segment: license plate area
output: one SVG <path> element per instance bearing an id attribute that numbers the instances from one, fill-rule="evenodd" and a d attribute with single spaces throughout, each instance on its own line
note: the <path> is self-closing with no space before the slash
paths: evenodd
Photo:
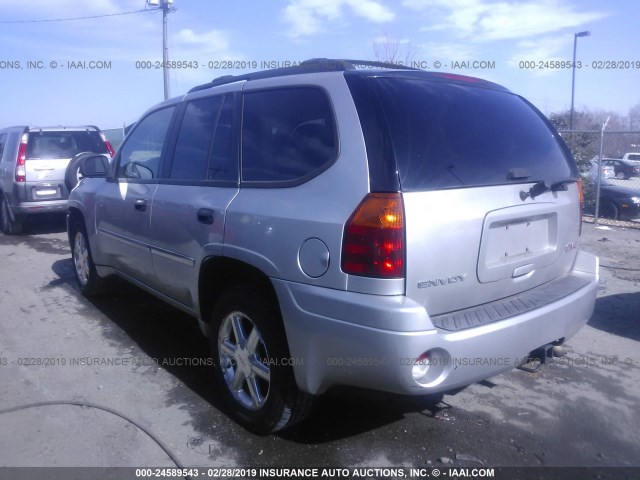
<path id="1" fill-rule="evenodd" d="M 558 221 L 556 212 L 535 212 L 536 208 L 544 210 L 544 207 L 532 206 L 510 208 L 489 213 L 485 220 L 478 262 L 478 278 L 480 282 L 490 282 L 513 277 L 518 268 L 527 265 L 527 271 L 533 271 L 538 270 L 553 262 L 557 251 Z"/>
<path id="2" fill-rule="evenodd" d="M 32 200 L 36 201 L 41 200 L 46 200 L 61 199 L 62 197 L 61 190 L 59 186 L 34 186 L 31 190 L 31 194 Z"/>

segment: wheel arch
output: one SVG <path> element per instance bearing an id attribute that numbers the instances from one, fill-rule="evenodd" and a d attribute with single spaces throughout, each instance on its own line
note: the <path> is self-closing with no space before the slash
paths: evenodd
<path id="1" fill-rule="evenodd" d="M 244 284 L 252 284 L 261 288 L 271 296 L 277 307 L 280 311 L 280 306 L 276 292 L 270 279 L 264 272 L 254 266 L 242 261 L 228 257 L 219 256 L 206 258 L 201 264 L 198 282 L 198 297 L 199 317 L 207 325 L 210 321 L 210 316 L 216 302 L 222 293 L 233 286 Z"/>
<path id="2" fill-rule="evenodd" d="M 74 224 L 79 221 L 85 224 L 86 229 L 85 218 L 81 210 L 72 206 L 67 209 L 67 234 L 70 244 L 73 241 L 72 236 L 72 229 Z"/>

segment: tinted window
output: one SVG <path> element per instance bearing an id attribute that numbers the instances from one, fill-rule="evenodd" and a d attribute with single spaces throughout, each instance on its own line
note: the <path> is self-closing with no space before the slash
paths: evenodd
<path id="1" fill-rule="evenodd" d="M 332 108 L 325 93 L 321 89 L 304 87 L 253 92 L 244 95 L 242 140 L 242 181 L 272 182 L 297 180 L 315 173 L 335 159 L 337 148 Z"/>
<path id="2" fill-rule="evenodd" d="M 104 142 L 96 130 L 72 131 L 42 131 L 34 130 L 29 132 L 27 148 L 27 159 L 47 159 L 70 158 L 81 152 L 109 153 Z"/>
<path id="3" fill-rule="evenodd" d="M 173 179 L 205 180 L 207 174 L 209 155 L 217 119 L 222 101 L 222 97 L 211 97 L 193 101 L 188 103 L 182 122 L 178 136 L 170 176 Z"/>
<path id="4" fill-rule="evenodd" d="M 233 126 L 233 97 L 227 96 L 224 101 L 217 123 L 212 147 L 211 154 L 207 176 L 207 180 L 218 180 L 237 181 L 238 169 L 237 160 L 233 155 L 233 140 L 232 136 Z"/>
<path id="5" fill-rule="evenodd" d="M 390 135 L 403 190 L 425 190 L 465 186 L 476 186 L 509 183 L 509 172 L 515 168 L 525 169 L 529 176 L 526 180 L 520 179 L 515 181 L 532 181 L 571 178 L 574 173 L 553 134 L 538 114 L 522 99 L 509 93 L 471 86 L 402 78 L 380 78 L 371 80 L 378 96 Z"/>
<path id="6" fill-rule="evenodd" d="M 160 159 L 169 124 L 175 107 L 169 107 L 155 112 L 142 119 L 128 137 L 120 150 L 120 160 L 118 172 L 119 177 L 144 179 L 157 178 Z"/>
<path id="7" fill-rule="evenodd" d="M 7 134 L 0 134 L 0 161 L 2 161 L 3 154 L 7 137 Z"/>
<path id="8" fill-rule="evenodd" d="M 4 154 L 0 156 L 3 157 L 1 160 L 15 165 L 16 159 L 13 155 L 17 155 L 19 138 L 22 135 L 16 132 L 11 132 L 6 136 L 3 142 L 3 146 Z"/>

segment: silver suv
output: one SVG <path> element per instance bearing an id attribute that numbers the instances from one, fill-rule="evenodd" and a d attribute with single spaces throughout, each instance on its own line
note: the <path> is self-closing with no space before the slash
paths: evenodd
<path id="1" fill-rule="evenodd" d="M 116 274 L 197 318 L 210 340 L 216 381 L 237 420 L 255 432 L 271 432 L 295 424 L 308 410 L 311 398 L 335 386 L 353 386 L 411 395 L 423 395 L 462 387 L 518 365 L 531 352 L 543 346 L 559 345 L 583 326 L 593 313 L 598 277 L 598 258 L 579 250 L 581 219 L 581 185 L 575 163 L 562 140 L 540 112 L 522 98 L 493 83 L 469 77 L 390 67 L 372 62 L 315 59 L 295 67 L 220 78 L 152 108 L 136 123 L 110 166 L 100 157 L 89 157 L 81 167 L 84 178 L 69 197 L 68 230 L 77 279 L 84 295 L 100 293 L 106 276 Z"/>
<path id="2" fill-rule="evenodd" d="M 76 156 L 82 152 L 90 152 L 114 155 L 113 149 L 100 130 L 94 126 L 66 127 L 34 127 L 19 126 L 0 129 L 0 227 L 5 234 L 20 234 L 23 223 L 30 215 L 57 213 L 64 214 L 67 209 L 68 192 L 77 184 L 77 178 L 68 178 L 74 170 L 68 168 Z"/>

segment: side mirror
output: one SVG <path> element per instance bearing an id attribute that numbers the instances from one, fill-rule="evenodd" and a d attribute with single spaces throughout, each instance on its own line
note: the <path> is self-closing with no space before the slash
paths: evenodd
<path id="1" fill-rule="evenodd" d="M 130 162 L 125 165 L 124 169 L 124 173 L 125 177 L 129 178 L 140 179 L 151 179 L 154 177 L 153 172 L 150 168 L 140 163 L 136 162 Z"/>
<path id="2" fill-rule="evenodd" d="M 110 167 L 108 159 L 103 155 L 94 155 L 83 159 L 80 164 L 79 172 L 82 177 L 106 177 Z"/>

